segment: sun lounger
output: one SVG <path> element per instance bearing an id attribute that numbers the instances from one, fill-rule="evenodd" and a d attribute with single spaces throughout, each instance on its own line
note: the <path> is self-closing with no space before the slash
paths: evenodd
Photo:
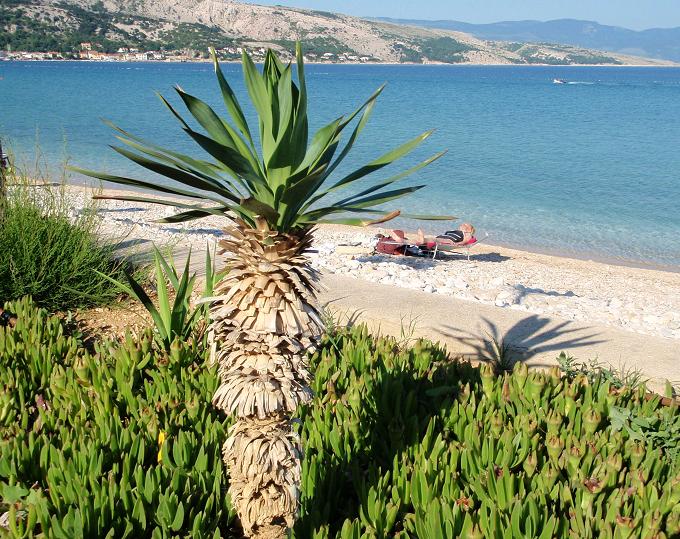
<path id="1" fill-rule="evenodd" d="M 486 240 L 489 236 L 488 232 L 484 237 L 484 238 L 480 240 L 473 236 L 469 241 L 463 243 L 461 242 L 455 242 L 450 238 L 446 236 L 438 236 L 435 238 L 434 245 L 428 244 L 428 247 L 432 253 L 432 258 L 435 259 L 438 253 L 443 252 L 465 251 L 468 262 L 470 259 L 470 250 Z"/>
<path id="2" fill-rule="evenodd" d="M 469 241 L 464 243 L 460 242 L 456 242 L 446 235 L 437 236 L 434 241 L 430 241 L 421 245 L 417 245 L 412 241 L 407 240 L 405 237 L 400 241 L 384 236 L 380 237 L 376 251 L 383 254 L 397 255 L 428 256 L 431 254 L 433 259 L 436 259 L 437 254 L 441 252 L 446 252 L 465 251 L 468 260 L 470 260 L 470 250 L 484 241 L 489 237 L 488 233 L 480 240 L 474 237 Z M 403 235 L 403 231 L 394 231 L 396 232 Z M 410 249 L 410 253 L 406 251 Z"/>

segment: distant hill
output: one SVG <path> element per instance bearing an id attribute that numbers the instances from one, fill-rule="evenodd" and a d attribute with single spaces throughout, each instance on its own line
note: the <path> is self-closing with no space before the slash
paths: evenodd
<path id="1" fill-rule="evenodd" d="M 482 39 L 540 43 L 557 43 L 644 57 L 657 58 L 680 62 L 680 27 L 667 29 L 659 28 L 637 31 L 620 27 L 604 25 L 591 21 L 568 19 L 553 20 L 545 22 L 530 20 L 501 22 L 490 24 L 473 24 L 450 20 L 425 20 L 380 18 L 379 20 L 400 24 L 412 25 L 465 32 Z"/>
<path id="2" fill-rule="evenodd" d="M 481 39 L 464 32 L 438 28 L 426 28 L 365 19 L 334 13 L 276 6 L 261 6 L 229 0 L 0 0 L 0 50 L 57 51 L 75 56 L 85 42 L 92 50 L 108 53 L 127 48 L 146 50 L 184 50 L 188 56 L 205 56 L 209 45 L 222 50 L 225 58 L 236 58 L 241 48 L 258 51 L 266 47 L 278 49 L 285 55 L 293 50 L 295 40 L 302 40 L 309 60 L 336 62 L 354 61 L 375 62 L 508 64 L 658 64 L 663 62 L 614 53 L 605 53 L 590 48 L 558 44 L 527 44 L 523 42 Z"/>

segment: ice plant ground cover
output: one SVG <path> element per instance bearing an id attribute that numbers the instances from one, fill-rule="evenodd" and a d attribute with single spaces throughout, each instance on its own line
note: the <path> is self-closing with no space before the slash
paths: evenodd
<path id="1" fill-rule="evenodd" d="M 392 339 L 372 337 L 361 327 L 329 333 L 309 362 L 314 372 L 314 400 L 297 411 L 302 420 L 298 427 L 306 449 L 302 469 L 302 510 L 293 532 L 295 537 L 394 537 L 680 537 L 680 414 L 677 405 L 664 406 L 659 397 L 648 398 L 643 389 L 616 389 L 605 378 L 568 377 L 556 370 L 529 372 L 520 364 L 513 373 L 496 378 L 489 369 L 452 360 L 436 345 L 422 341 L 405 348 Z M 230 421 L 208 401 L 220 382 L 215 368 L 207 367 L 208 353 L 203 340 L 176 341 L 167 353 L 155 344 L 151 332 L 120 342 L 102 341 L 93 354 L 85 350 L 79 334 L 69 334 L 62 321 L 24 300 L 6 306 L 20 317 L 16 329 L 0 329 L 0 532 L 11 537 L 241 537 L 242 533 L 226 494 L 229 482 L 221 461 L 221 446 Z"/>

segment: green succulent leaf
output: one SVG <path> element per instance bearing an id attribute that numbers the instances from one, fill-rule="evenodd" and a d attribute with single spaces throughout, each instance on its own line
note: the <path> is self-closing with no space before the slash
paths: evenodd
<path id="1" fill-rule="evenodd" d="M 216 75 L 225 105 L 235 125 L 254 149 L 254 144 L 250 130 L 241 107 L 235 94 L 225 78 L 218 61 L 216 53 L 214 48 L 210 48 L 210 51 Z"/>

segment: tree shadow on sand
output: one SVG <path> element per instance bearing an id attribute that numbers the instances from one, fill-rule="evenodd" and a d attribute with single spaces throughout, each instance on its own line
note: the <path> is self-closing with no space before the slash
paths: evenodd
<path id="1" fill-rule="evenodd" d="M 472 351 L 469 355 L 484 361 L 498 361 L 499 350 L 506 354 L 505 360 L 509 366 L 518 361 L 525 361 L 536 355 L 548 352 L 560 352 L 607 342 L 603 339 L 597 340 L 598 333 L 589 333 L 587 328 L 569 328 L 572 322 L 566 321 L 552 325 L 551 319 L 534 314 L 517 322 L 503 334 L 493 322 L 483 316 L 482 319 L 486 327 L 480 328 L 481 334 L 477 334 L 448 325 L 443 325 L 441 331 L 442 335 L 459 341 L 468 346 Z M 552 366 L 548 363 L 536 363 L 535 366 Z"/>

